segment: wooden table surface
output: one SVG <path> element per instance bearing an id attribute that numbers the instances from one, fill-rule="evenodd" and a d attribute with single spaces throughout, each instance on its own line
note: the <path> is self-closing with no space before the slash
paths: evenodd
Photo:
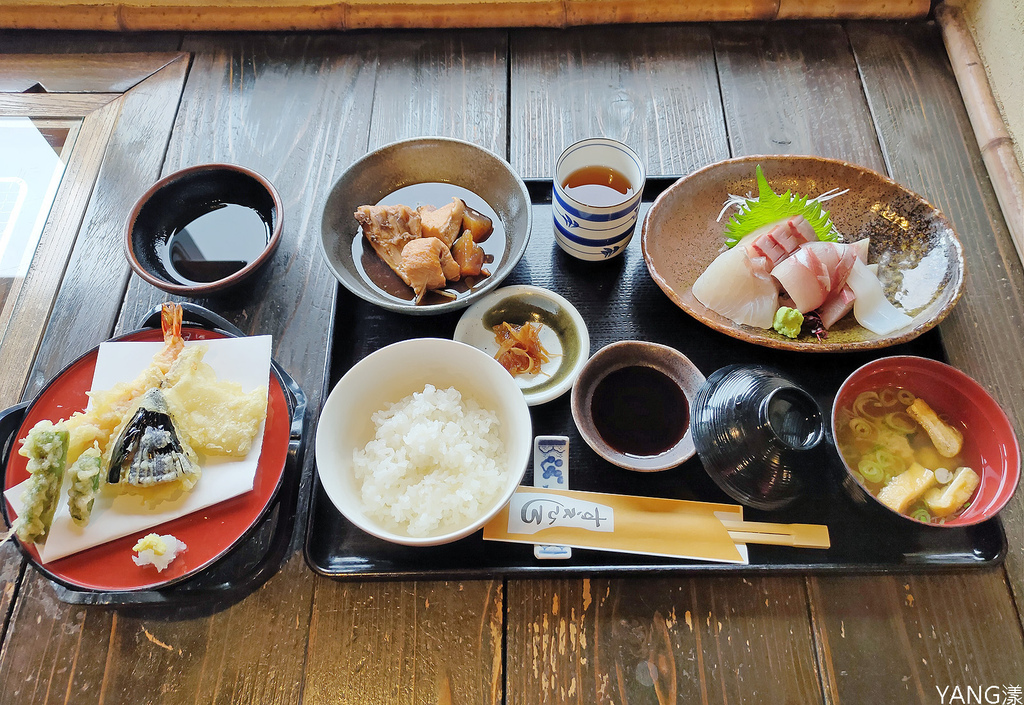
<path id="1" fill-rule="evenodd" d="M 1024 275 L 986 175 L 937 28 L 931 24 L 858 22 L 596 27 L 565 30 L 357 32 L 340 34 L 144 35 L 0 33 L 0 90 L 20 91 L 36 71 L 47 90 L 90 94 L 97 125 L 109 125 L 109 146 L 93 158 L 97 170 L 77 195 L 86 208 L 37 261 L 13 310 L 4 314 L 0 407 L 31 397 L 66 363 L 112 335 L 134 328 L 144 312 L 167 297 L 132 274 L 121 254 L 121 226 L 132 203 L 157 178 L 187 165 L 224 160 L 252 167 L 274 181 L 286 203 L 284 243 L 255 286 L 241 293 L 199 301 L 248 332 L 273 335 L 275 359 L 305 388 L 314 423 L 328 384 L 334 310 L 352 300 L 336 284 L 317 250 L 322 207 L 333 181 L 364 152 L 399 138 L 435 134 L 467 139 L 504 156 L 522 176 L 550 176 L 556 154 L 576 139 L 599 134 L 624 140 L 638 150 L 651 174 L 684 174 L 721 159 L 748 154 L 816 154 L 868 165 L 923 195 L 949 215 L 963 241 L 968 259 L 967 294 L 940 328 L 950 361 L 990 389 L 1021 431 L 1024 418 Z M 1007 703 L 1024 680 L 1024 644 L 1019 605 L 1024 592 L 1024 518 L 1019 495 L 1002 515 L 1011 548 L 1004 564 L 989 569 L 948 573 L 675 575 L 652 578 L 501 579 L 465 581 L 337 582 L 314 575 L 302 557 L 305 508 L 315 471 L 311 451 L 303 466 L 299 515 L 286 562 L 268 582 L 232 604 L 185 610 L 112 608 L 67 604 L 10 543 L 0 548 L 3 622 L 0 686 L 1 703 L 446 703 L 491 702 L 927 703 L 970 702 L 968 688 Z M 0 92 L 0 109 L 17 112 L 22 96 Z"/>

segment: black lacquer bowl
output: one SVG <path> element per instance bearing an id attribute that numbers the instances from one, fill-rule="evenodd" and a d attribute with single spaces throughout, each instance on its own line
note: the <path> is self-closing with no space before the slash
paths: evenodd
<path id="1" fill-rule="evenodd" d="M 800 473 L 809 467 L 808 457 L 824 436 L 823 417 L 815 399 L 788 377 L 774 369 L 758 365 L 730 365 L 714 372 L 699 391 L 693 407 L 692 433 L 697 452 L 708 474 L 722 490 L 744 505 L 763 510 L 774 510 L 786 507 L 798 499 L 807 484 Z"/>

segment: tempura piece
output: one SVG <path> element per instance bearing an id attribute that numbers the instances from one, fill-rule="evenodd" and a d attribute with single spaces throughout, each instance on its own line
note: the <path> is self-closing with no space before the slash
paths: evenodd
<path id="1" fill-rule="evenodd" d="M 907 412 L 926 432 L 936 449 L 943 457 L 951 458 L 959 454 L 963 441 L 963 437 L 961 432 L 941 420 L 933 409 L 922 398 L 917 398 L 907 407 Z"/>
<path id="2" fill-rule="evenodd" d="M 102 476 L 102 467 L 101 454 L 97 444 L 92 448 L 85 450 L 67 471 L 71 483 L 68 492 L 68 504 L 69 512 L 76 525 L 83 527 L 87 525 L 101 484 Z"/>
<path id="3" fill-rule="evenodd" d="M 193 449 L 206 455 L 246 456 L 262 422 L 267 417 L 268 387 L 261 386 L 246 394 L 238 383 L 229 381 L 218 381 L 214 369 L 202 360 L 207 346 L 195 345 L 186 349 L 166 376 L 164 394 L 171 412 L 187 433 Z"/>
<path id="4" fill-rule="evenodd" d="M 151 363 L 131 382 L 116 384 L 108 390 L 89 391 L 90 405 L 89 410 L 73 414 L 65 423 L 69 436 L 68 462 L 73 464 L 85 450 L 97 442 L 101 448 L 105 447 L 114 431 L 122 422 L 128 411 L 147 390 L 160 385 L 164 376 L 184 347 L 181 331 L 183 311 L 179 303 L 164 303 L 161 310 L 161 324 L 165 346 L 154 356 Z"/>
<path id="5" fill-rule="evenodd" d="M 52 522 L 62 484 L 67 458 L 68 432 L 62 423 L 54 424 L 46 420 L 37 423 L 23 440 L 18 453 L 28 458 L 27 469 L 30 475 L 22 495 L 23 509 L 14 524 L 15 533 L 25 543 L 39 542 L 46 538 Z"/>
<path id="6" fill-rule="evenodd" d="M 115 442 L 110 446 L 107 480 L 110 484 L 125 484 L 138 487 L 145 487 L 179 481 L 184 489 L 190 490 L 198 480 L 201 473 L 196 456 L 187 442 L 187 438 L 178 433 L 176 421 L 171 415 L 163 394 L 158 388 L 148 390 L 140 399 L 136 409 L 118 431 Z"/>
<path id="7" fill-rule="evenodd" d="M 453 197 L 452 202 L 440 208 L 434 208 L 430 206 L 422 206 L 417 210 L 420 216 L 422 229 L 421 236 L 425 238 L 434 237 L 442 241 L 446 247 L 450 248 L 462 231 L 462 225 L 466 207 L 462 200 Z"/>
<path id="8" fill-rule="evenodd" d="M 900 513 L 904 513 L 909 506 L 928 490 L 936 484 L 934 472 L 915 462 L 906 470 L 895 477 L 878 492 L 878 500 L 888 507 Z"/>
<path id="9" fill-rule="evenodd" d="M 930 513 L 935 517 L 946 517 L 956 512 L 969 500 L 980 483 L 980 478 L 975 471 L 967 467 L 959 467 L 953 478 L 947 486 L 933 488 L 924 493 L 924 502 Z"/>

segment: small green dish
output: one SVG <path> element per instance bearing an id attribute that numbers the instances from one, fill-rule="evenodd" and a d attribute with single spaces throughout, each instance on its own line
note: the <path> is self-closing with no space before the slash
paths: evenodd
<path id="1" fill-rule="evenodd" d="M 551 291 L 531 285 L 516 285 L 502 288 L 490 293 L 468 308 L 457 325 L 454 335 L 454 340 L 468 344 L 492 356 L 500 350 L 492 328 L 504 322 L 519 325 L 530 322 L 543 324 L 540 334 L 541 342 L 550 357 L 549 362 L 543 364 L 539 373 L 516 375 L 515 379 L 523 393 L 528 405 L 534 406 L 553 400 L 569 390 L 589 357 L 590 345 L 588 329 L 577 309 L 565 298 Z"/>

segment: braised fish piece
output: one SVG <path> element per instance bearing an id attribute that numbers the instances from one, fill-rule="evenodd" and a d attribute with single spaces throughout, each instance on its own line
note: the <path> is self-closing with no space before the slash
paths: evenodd
<path id="1" fill-rule="evenodd" d="M 460 266 L 453 258 L 449 250 L 439 238 L 419 238 L 408 243 L 402 252 L 401 265 L 396 271 L 415 292 L 415 300 L 418 304 L 427 290 L 442 288 L 449 281 L 457 281 L 460 277 Z"/>
<path id="2" fill-rule="evenodd" d="M 200 470 L 194 453 L 179 433 L 171 416 L 164 396 L 159 388 L 151 388 L 140 398 L 138 409 L 124 425 L 111 449 L 107 480 L 111 484 L 123 483 L 143 487 L 180 480 L 185 489 L 190 489 L 199 478 Z"/>
<path id="3" fill-rule="evenodd" d="M 466 207 L 461 199 L 453 197 L 452 202 L 440 208 L 435 208 L 431 206 L 421 206 L 418 210 L 422 225 L 422 238 L 435 237 L 442 241 L 446 247 L 450 248 L 462 231 L 462 225 Z"/>
<path id="4" fill-rule="evenodd" d="M 391 269 L 400 274 L 399 269 L 401 265 L 403 248 L 410 242 L 421 237 L 422 232 L 421 219 L 418 212 L 404 205 L 382 206 L 365 206 L 359 206 L 354 215 L 361 226 L 363 234 L 377 253 Z"/>

